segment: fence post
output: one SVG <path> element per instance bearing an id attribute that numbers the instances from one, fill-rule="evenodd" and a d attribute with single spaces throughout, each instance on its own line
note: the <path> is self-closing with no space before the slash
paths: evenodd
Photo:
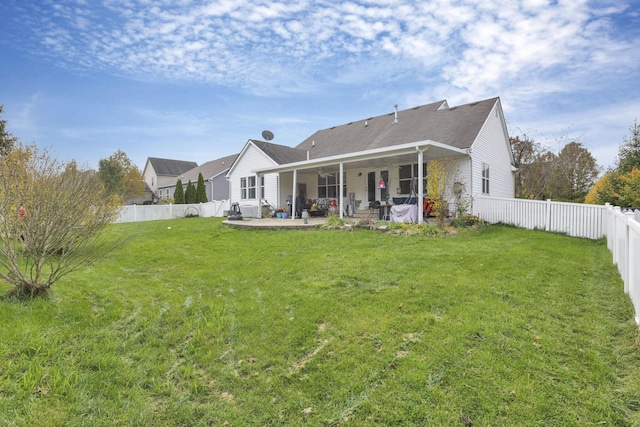
<path id="1" fill-rule="evenodd" d="M 619 222 L 617 217 L 617 213 L 621 211 L 620 207 L 616 206 L 613 209 L 611 216 L 611 220 L 613 221 L 612 227 L 613 245 L 612 249 L 613 259 L 614 265 L 618 266 L 620 261 L 619 240 Z"/>
<path id="2" fill-rule="evenodd" d="M 624 263 L 624 270 L 622 274 L 624 283 L 625 292 L 629 292 L 630 287 L 629 278 L 630 280 L 631 262 L 630 254 L 631 250 L 630 248 L 631 244 L 630 227 L 629 223 L 631 219 L 632 220 L 634 216 L 634 212 L 624 212 L 625 218 L 625 228 Z"/>
<path id="3" fill-rule="evenodd" d="M 603 230 L 605 237 L 608 241 L 609 240 L 610 234 L 610 224 L 609 217 L 610 205 L 608 202 L 604 204 L 605 209 L 604 211 L 605 213 L 603 217 L 604 218 L 603 223 Z"/>
<path id="4" fill-rule="evenodd" d="M 545 222 L 545 229 L 546 231 L 550 231 L 551 227 L 551 199 L 547 199 L 546 202 Z"/>

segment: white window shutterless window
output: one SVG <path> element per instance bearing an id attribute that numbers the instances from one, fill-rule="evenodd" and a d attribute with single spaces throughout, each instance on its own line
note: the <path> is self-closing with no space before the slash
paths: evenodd
<path id="1" fill-rule="evenodd" d="M 327 174 L 323 176 L 318 175 L 318 184 L 317 188 L 318 198 L 337 198 L 339 194 L 339 179 L 337 174 Z M 347 184 L 345 175 L 344 180 L 344 184 L 342 194 L 343 198 L 346 196 L 346 192 Z"/>
<path id="2" fill-rule="evenodd" d="M 489 194 L 490 192 L 489 188 L 490 190 L 489 183 L 490 185 L 489 174 L 490 169 L 488 164 L 484 163 L 482 165 L 482 193 L 485 194 Z"/>
<path id="3" fill-rule="evenodd" d="M 256 176 L 251 176 L 247 177 L 241 177 L 241 183 L 240 187 L 241 191 L 241 199 L 245 200 L 252 199 L 256 198 Z"/>
<path id="4" fill-rule="evenodd" d="M 400 192 L 397 194 L 410 194 L 413 189 L 414 192 L 418 192 L 417 182 L 418 174 L 418 164 L 411 165 L 400 165 L 398 170 L 399 182 L 399 186 Z M 423 188 L 426 189 L 427 185 L 427 163 L 423 163 Z M 412 189 L 411 186 L 412 182 L 414 184 L 414 188 Z"/>

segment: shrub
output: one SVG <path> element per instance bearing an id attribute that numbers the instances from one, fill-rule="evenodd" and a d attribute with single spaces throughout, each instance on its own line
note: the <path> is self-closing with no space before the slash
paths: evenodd
<path id="1" fill-rule="evenodd" d="M 31 297 L 48 293 L 51 286 L 60 279 L 68 274 L 93 263 L 120 244 L 106 238 L 104 233 L 118 216 L 121 208 L 121 198 L 115 194 L 110 194 L 97 175 L 78 168 L 74 162 L 65 163 L 53 158 L 45 151 L 40 151 L 34 146 L 15 146 L 10 153 L 0 158 L 0 210 L 2 217 L 0 224 L 0 279 L 15 285 L 15 295 Z"/>
<path id="2" fill-rule="evenodd" d="M 470 214 L 466 214 L 452 220 L 450 224 L 453 227 L 458 228 L 465 227 L 469 227 L 479 225 L 484 226 L 486 223 L 480 218 L 476 216 Z"/>
<path id="3" fill-rule="evenodd" d="M 184 190 L 183 185 L 181 179 L 178 179 L 176 183 L 175 191 L 174 192 L 174 196 L 175 204 L 184 204 L 185 202 Z"/>
<path id="4" fill-rule="evenodd" d="M 335 229 L 342 228 L 344 225 L 343 219 L 342 221 L 339 216 L 333 215 L 328 215 L 327 220 L 323 226 L 323 228 L 328 229 Z"/>

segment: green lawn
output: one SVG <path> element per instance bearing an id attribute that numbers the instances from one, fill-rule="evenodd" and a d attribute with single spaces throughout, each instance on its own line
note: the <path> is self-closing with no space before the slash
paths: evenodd
<path id="1" fill-rule="evenodd" d="M 632 307 L 604 243 L 541 232 L 494 226 L 444 237 L 404 236 L 368 231 L 288 231 L 238 230 L 222 226 L 220 219 L 196 218 L 117 225 L 114 232 L 132 236 L 129 243 L 92 267 L 69 276 L 55 285 L 50 298 L 32 301 L 0 300 L 0 426 L 21 426 L 152 426 L 272 426 L 276 425 L 407 426 L 489 426 L 640 425 L 640 356 Z M 0 294 L 7 294 L 11 286 L 1 283 Z"/>

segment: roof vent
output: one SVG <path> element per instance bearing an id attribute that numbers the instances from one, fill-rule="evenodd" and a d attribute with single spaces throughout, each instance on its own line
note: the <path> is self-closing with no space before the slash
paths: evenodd
<path id="1" fill-rule="evenodd" d="M 394 123 L 398 123 L 399 122 L 398 117 L 398 104 L 395 104 L 394 106 L 395 110 L 395 114 Z"/>
<path id="2" fill-rule="evenodd" d="M 364 126 L 367 127 L 368 125 L 368 121 L 365 121 L 365 122 Z"/>

